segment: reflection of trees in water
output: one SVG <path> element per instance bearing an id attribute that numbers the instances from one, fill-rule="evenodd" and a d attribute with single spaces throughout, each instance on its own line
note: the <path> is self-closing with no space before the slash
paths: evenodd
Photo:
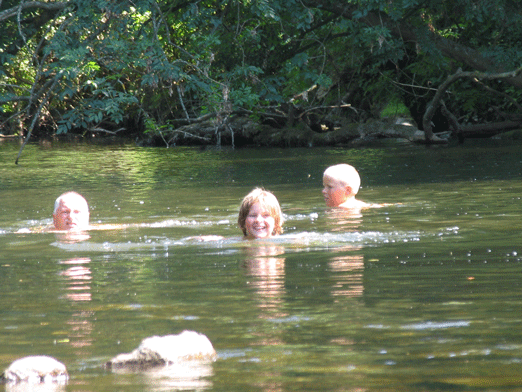
<path id="1" fill-rule="evenodd" d="M 83 303 L 92 301 L 91 285 L 92 280 L 91 271 L 89 265 L 91 261 L 90 258 L 75 258 L 58 262 L 68 267 L 59 274 L 66 279 L 67 286 L 65 295 L 63 297 L 75 303 Z M 71 319 L 67 321 L 71 331 L 69 336 L 71 345 L 76 348 L 80 348 L 93 345 L 90 336 L 93 330 L 93 324 L 91 320 L 94 318 L 94 312 L 85 310 L 81 310 L 73 313 Z"/>
<path id="2" fill-rule="evenodd" d="M 260 381 L 254 384 L 262 389 L 262 391 L 269 392 L 281 392 L 285 390 L 283 386 L 282 382 L 275 381 L 271 381 L 270 379 L 279 378 L 281 377 L 281 373 L 264 373 L 263 375 L 268 378 L 269 381 Z"/>

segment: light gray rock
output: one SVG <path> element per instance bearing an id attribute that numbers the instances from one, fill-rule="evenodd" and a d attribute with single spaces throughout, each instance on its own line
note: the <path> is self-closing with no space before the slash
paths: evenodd
<path id="1" fill-rule="evenodd" d="M 194 331 L 185 331 L 176 335 L 154 336 L 144 339 L 136 350 L 129 353 L 120 354 L 106 363 L 106 367 L 111 368 L 135 367 L 144 368 L 161 365 L 165 365 L 193 360 L 212 361 L 216 359 L 217 355 L 209 339 L 204 335 Z"/>
<path id="2" fill-rule="evenodd" d="M 68 379 L 68 373 L 65 365 L 53 358 L 48 356 L 29 356 L 14 361 L 5 371 L 3 375 L 3 380 L 8 383 L 29 383 L 33 384 L 46 383 L 54 383 L 65 384 Z"/>
<path id="3" fill-rule="evenodd" d="M 420 143 L 424 143 L 426 142 L 425 137 L 425 132 L 423 131 L 417 130 L 414 134 L 412 139 L 410 140 L 413 142 Z M 443 143 L 447 142 L 447 139 L 443 139 L 438 136 L 434 134 L 432 137 L 432 143 Z"/>

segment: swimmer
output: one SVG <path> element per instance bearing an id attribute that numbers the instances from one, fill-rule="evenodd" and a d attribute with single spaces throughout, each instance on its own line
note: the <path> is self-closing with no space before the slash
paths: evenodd
<path id="1" fill-rule="evenodd" d="M 270 192 L 260 188 L 256 188 L 245 196 L 240 207 L 238 220 L 238 224 L 243 232 L 245 239 L 251 239 L 268 238 L 282 233 L 283 215 L 279 203 L 276 197 Z"/>
<path id="2" fill-rule="evenodd" d="M 350 209 L 358 209 L 370 207 L 370 204 L 368 204 L 355 198 L 356 194 L 358 193 L 361 181 L 358 172 L 353 166 L 346 164 L 338 164 L 327 168 L 323 175 L 323 189 L 322 191 L 327 207 L 338 207 Z"/>
<path id="3" fill-rule="evenodd" d="M 88 204 L 84 197 L 78 193 L 72 191 L 64 193 L 57 198 L 54 205 L 53 219 L 54 229 L 62 231 L 70 231 L 68 230 L 79 231 L 89 229 L 89 216 L 90 216 Z"/>

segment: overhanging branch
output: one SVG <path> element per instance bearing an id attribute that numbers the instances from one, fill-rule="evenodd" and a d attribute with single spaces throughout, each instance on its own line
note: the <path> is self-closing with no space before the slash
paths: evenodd
<path id="1" fill-rule="evenodd" d="M 440 104 L 441 104 L 442 98 L 449 86 L 461 78 L 470 78 L 478 80 L 493 80 L 515 78 L 522 73 L 522 66 L 514 71 L 497 73 L 468 72 L 464 72 L 459 69 L 455 74 L 448 76 L 446 80 L 439 87 L 434 97 L 427 107 L 423 117 L 423 127 L 425 134 L 426 142 L 433 140 L 433 134 L 431 122 L 434 115 Z"/>
<path id="2" fill-rule="evenodd" d="M 20 11 L 33 8 L 38 8 L 48 10 L 60 10 L 66 8 L 70 3 L 69 1 L 61 2 L 63 1 L 51 2 L 31 1 L 29 2 L 23 2 L 20 4 L 10 8 L 4 11 L 0 12 L 0 22 L 4 21 L 10 18 L 18 15 Z"/>

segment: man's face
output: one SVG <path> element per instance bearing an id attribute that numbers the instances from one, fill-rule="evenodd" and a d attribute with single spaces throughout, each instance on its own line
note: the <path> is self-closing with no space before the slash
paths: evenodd
<path id="1" fill-rule="evenodd" d="M 88 228 L 89 224 L 89 212 L 87 203 L 83 200 L 77 197 L 67 197 L 62 199 L 58 208 L 53 216 L 54 225 L 57 230 L 84 230 Z"/>
<path id="2" fill-rule="evenodd" d="M 323 176 L 323 188 L 322 193 L 324 197 L 326 205 L 329 207 L 335 207 L 340 205 L 346 201 L 350 193 L 350 187 L 341 182 L 336 179 L 329 176 Z"/>

